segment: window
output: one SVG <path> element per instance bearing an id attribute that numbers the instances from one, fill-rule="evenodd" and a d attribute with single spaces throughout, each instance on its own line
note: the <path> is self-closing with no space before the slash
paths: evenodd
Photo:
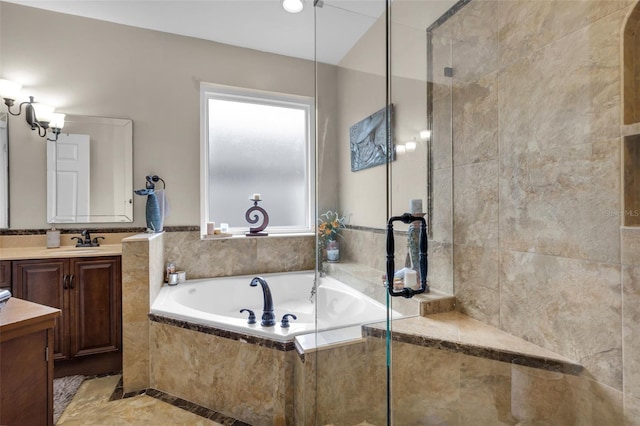
<path id="1" fill-rule="evenodd" d="M 261 194 L 262 201 L 258 204 L 269 214 L 269 223 L 265 233 L 310 232 L 313 226 L 314 199 L 313 195 L 315 169 L 313 116 L 314 110 L 312 98 L 250 90 L 209 84 L 201 84 L 201 115 L 202 119 L 201 170 L 201 234 L 206 234 L 206 222 L 228 223 L 232 233 L 245 233 L 249 227 L 259 226 L 263 219 L 258 212 L 259 220 L 257 224 L 249 224 L 244 216 L 253 203 L 249 199 L 255 194 Z"/>

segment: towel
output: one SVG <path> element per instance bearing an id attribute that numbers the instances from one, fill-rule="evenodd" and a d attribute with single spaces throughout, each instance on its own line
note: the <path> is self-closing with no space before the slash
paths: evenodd
<path id="1" fill-rule="evenodd" d="M 160 210 L 161 218 L 164 223 L 164 219 L 170 215 L 170 208 L 168 198 L 166 194 L 166 189 L 155 190 Z"/>

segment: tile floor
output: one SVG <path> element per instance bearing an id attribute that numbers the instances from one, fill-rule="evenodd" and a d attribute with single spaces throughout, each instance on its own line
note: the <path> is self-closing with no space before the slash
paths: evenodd
<path id="1" fill-rule="evenodd" d="M 192 406 L 185 409 L 162 400 L 169 400 L 180 405 L 174 398 L 156 391 L 121 399 L 111 399 L 120 381 L 121 375 L 109 376 L 85 380 L 69 405 L 55 425 L 60 426 L 83 426 L 114 425 L 141 426 L 156 425 L 233 426 L 246 424 L 212 412 L 199 415 L 189 411 L 198 410 Z M 212 417 L 222 422 L 213 421 Z"/>
<path id="2" fill-rule="evenodd" d="M 211 411 L 157 391 L 149 390 L 147 393 L 124 398 L 119 390 L 121 374 L 85 380 L 55 426 L 170 426 L 174 425 L 187 426 L 252 426 L 245 423 Z M 366 421 L 355 426 L 373 426 Z"/>

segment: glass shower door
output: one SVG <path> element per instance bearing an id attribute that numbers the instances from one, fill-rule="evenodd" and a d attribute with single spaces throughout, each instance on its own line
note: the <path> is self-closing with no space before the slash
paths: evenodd
<path id="1" fill-rule="evenodd" d="M 447 2 L 378 0 L 351 2 L 326 0 L 315 7 L 316 42 L 317 178 L 318 218 L 330 210 L 346 217 L 346 227 L 340 230 L 340 262 L 330 262 L 324 251 L 326 241 L 318 235 L 318 258 L 317 331 L 314 352 L 304 356 L 307 367 L 315 376 L 314 401 L 315 424 L 354 425 L 412 424 L 431 415 L 433 410 L 425 408 L 430 395 L 412 389 L 428 388 L 434 377 L 412 345 L 396 340 L 396 325 L 400 321 L 421 316 L 418 298 L 391 297 L 384 275 L 397 275 L 396 290 L 391 278 L 391 293 L 420 293 L 420 247 L 418 243 L 421 223 L 428 224 L 429 285 L 439 291 L 451 291 L 451 134 L 445 111 L 450 95 L 447 78 L 427 79 L 428 42 L 426 28 L 450 6 Z M 394 241 L 392 274 L 387 271 L 387 239 L 389 218 L 411 213 L 415 220 L 394 222 L 392 233 Z M 323 327 L 328 317 L 347 317 L 352 311 L 362 320 L 355 326 L 327 329 Z M 347 289 L 356 291 L 358 300 L 347 303 L 345 297 L 327 293 L 329 280 L 336 280 Z M 326 63 L 326 52 L 337 43 L 346 45 L 342 56 L 333 63 Z M 364 315 L 364 306 L 378 310 L 377 316 Z M 428 93 L 438 104 L 437 113 L 427 102 Z M 351 44 L 346 42 L 357 30 L 362 32 Z M 345 313 L 336 308 L 342 304 L 348 305 Z M 433 54 L 443 55 L 443 47 Z"/>
<path id="2" fill-rule="evenodd" d="M 387 130 L 394 130 L 386 125 L 387 99 L 385 0 L 339 1 L 326 0 L 315 7 L 316 47 L 317 171 L 318 217 L 330 211 L 346 217 L 346 225 L 339 233 L 339 262 L 330 261 L 325 253 L 326 241 L 323 235 L 318 235 L 318 291 L 316 300 L 318 329 L 314 351 L 305 355 L 306 367 L 315 374 L 315 417 L 310 424 L 356 425 L 365 423 L 379 425 L 386 424 L 386 394 L 385 339 L 379 331 L 384 332 L 386 316 L 386 291 L 382 277 L 385 266 L 385 226 L 387 218 Z M 375 337 L 362 335 L 369 332 L 362 326 L 371 323 L 379 325 L 371 332 Z M 336 57 L 328 56 L 337 46 L 343 49 Z M 355 319 L 343 326 L 348 317 Z"/>
<path id="3" fill-rule="evenodd" d="M 387 424 L 403 425 L 414 424 L 458 424 L 454 396 L 458 390 L 454 372 L 448 370 L 450 353 L 427 347 L 419 342 L 428 339 L 428 331 L 423 327 L 421 300 L 445 297 L 453 293 L 452 204 L 452 139 L 451 37 L 446 33 L 432 34 L 433 23 L 453 5 L 449 2 L 411 1 L 394 1 L 389 3 L 387 24 L 388 49 L 388 96 L 396 111 L 393 136 L 397 157 L 389 163 L 388 182 L 388 216 L 405 220 L 393 221 L 395 248 L 395 290 L 389 292 L 398 296 L 389 298 L 389 319 L 386 330 L 387 394 Z M 426 292 L 422 294 L 421 275 L 427 273 Z M 426 241 L 421 241 L 420 229 L 423 222 L 426 226 Z M 420 255 L 423 250 L 427 255 L 426 261 Z"/>

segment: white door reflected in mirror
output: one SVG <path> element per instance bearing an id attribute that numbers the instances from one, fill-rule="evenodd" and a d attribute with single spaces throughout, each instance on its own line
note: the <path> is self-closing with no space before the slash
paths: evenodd
<path id="1" fill-rule="evenodd" d="M 119 223 L 133 221 L 132 136 L 133 121 L 128 119 L 73 115 L 66 114 L 64 130 L 58 137 L 58 148 L 55 142 L 47 142 L 47 223 Z M 88 139 L 87 150 L 72 142 L 82 136 Z"/>
<path id="2" fill-rule="evenodd" d="M 90 136 L 78 134 L 60 134 L 57 141 L 47 141 L 47 169 L 48 195 L 47 200 L 48 218 L 55 218 L 57 222 L 88 222 L 91 214 L 90 207 Z"/>

